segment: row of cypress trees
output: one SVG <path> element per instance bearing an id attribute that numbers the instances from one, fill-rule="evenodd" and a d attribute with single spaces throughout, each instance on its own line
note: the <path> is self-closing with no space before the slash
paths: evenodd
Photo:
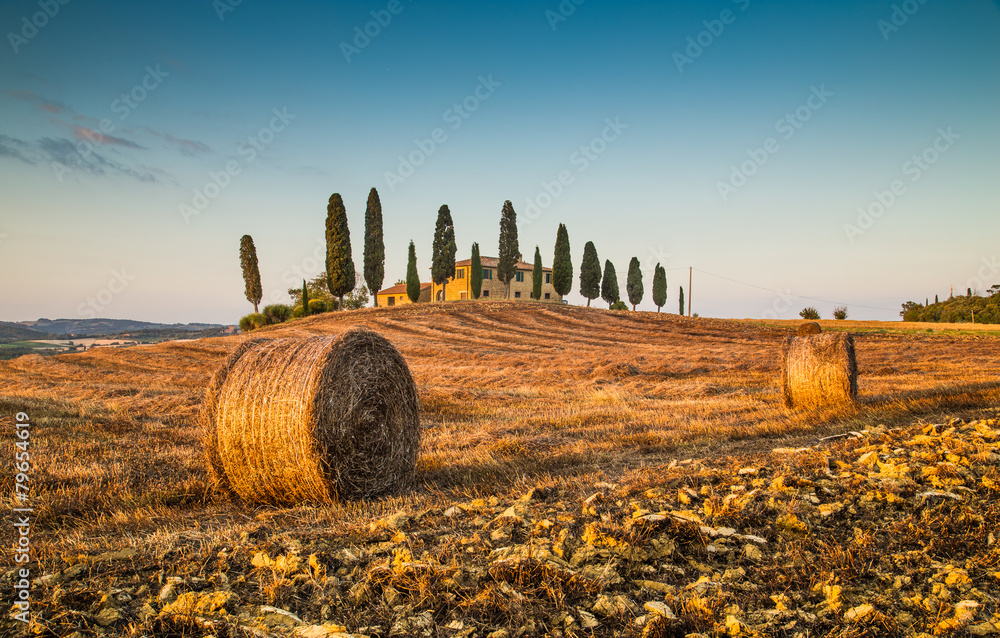
<path id="1" fill-rule="evenodd" d="M 326 283 L 331 294 L 339 299 L 339 307 L 343 309 L 343 297 L 354 289 L 356 278 L 345 205 L 339 193 L 333 193 L 328 202 L 326 224 Z M 377 293 L 383 284 L 385 255 L 381 201 L 374 186 L 369 193 L 365 217 L 365 240 L 363 277 L 378 306 Z M 587 305 L 599 296 L 612 307 L 621 301 L 617 276 L 613 262 L 606 260 L 602 271 L 594 242 L 587 241 L 580 269 L 580 292 L 587 300 Z M 438 212 L 432 247 L 432 281 L 441 286 L 444 294 L 448 279 L 454 278 L 457 248 L 453 220 L 448 205 L 442 205 Z M 511 202 L 507 199 L 502 206 L 498 252 L 497 278 L 508 290 L 521 257 L 518 241 L 516 215 Z M 552 283 L 557 294 L 564 296 L 572 290 L 573 270 L 568 231 L 564 224 L 559 224 L 554 251 Z M 247 298 L 257 309 L 262 297 L 259 269 L 252 237 L 245 234 L 241 239 L 240 254 Z M 645 292 L 639 260 L 635 256 L 630 261 L 625 291 L 633 309 L 643 300 Z M 414 241 L 410 240 L 406 282 L 408 298 L 415 303 L 420 298 L 420 285 Z M 479 244 L 473 242 L 471 251 L 470 284 L 473 298 L 479 299 L 482 289 L 482 266 Z M 658 263 L 653 271 L 652 298 L 659 311 L 666 302 L 667 288 L 665 269 Z M 536 245 L 532 276 L 532 298 L 541 300 L 543 268 L 540 250 Z M 303 280 L 303 308 L 308 309 L 308 291 Z M 680 290 L 680 308 L 683 315 L 683 289 Z"/>
<path id="2" fill-rule="evenodd" d="M 615 267 L 609 259 L 605 261 L 603 273 L 594 243 L 589 241 L 585 244 L 580 276 L 580 294 L 587 298 L 589 307 L 591 301 L 599 296 L 612 307 L 620 300 L 620 291 Z M 640 263 L 637 257 L 631 257 L 626 283 L 626 293 L 633 310 L 644 298 L 645 291 Z M 667 298 L 667 285 L 665 268 L 659 263 L 655 265 L 652 286 L 652 299 L 659 312 Z"/>
<path id="3" fill-rule="evenodd" d="M 594 243 L 588 241 L 585 246 L 580 275 L 580 293 L 588 300 L 587 305 L 599 296 L 611 307 L 621 299 L 615 267 L 611 261 L 605 261 L 603 275 Z M 432 249 L 432 282 L 442 286 L 442 297 L 446 298 L 446 283 L 455 276 L 456 249 L 453 219 L 447 204 L 439 208 Z M 496 275 L 509 291 L 509 283 L 515 277 L 517 263 L 521 260 L 517 235 L 516 214 L 511 203 L 508 199 L 502 206 Z M 572 290 L 573 271 L 568 231 L 563 223 L 558 228 L 553 259 L 552 284 L 557 294 L 564 296 Z M 630 261 L 626 287 L 626 292 L 633 309 L 643 300 L 645 292 L 640 263 L 636 256 Z M 470 286 L 473 299 L 480 298 L 482 290 L 482 264 L 479 243 L 473 243 L 471 249 Z M 408 258 L 407 280 L 407 295 L 414 303 L 419 299 L 420 291 L 414 244 L 411 239 Z M 659 311 L 666 302 L 667 286 L 665 267 L 658 263 L 654 270 L 652 289 L 653 300 Z M 541 300 L 543 268 L 540 248 L 536 246 L 533 262 L 531 298 Z M 683 306 L 683 289 L 680 304 Z"/>

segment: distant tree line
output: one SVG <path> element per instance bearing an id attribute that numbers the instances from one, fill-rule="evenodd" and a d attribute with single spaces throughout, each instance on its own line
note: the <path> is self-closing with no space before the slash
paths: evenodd
<path id="1" fill-rule="evenodd" d="M 913 322 L 957 323 L 974 323 L 993 324 L 1000 323 L 1000 284 L 992 286 L 984 297 L 967 288 L 966 295 L 953 296 L 944 301 L 939 301 L 936 295 L 934 304 L 925 299 L 924 305 L 911 301 L 902 304 L 901 315 L 904 321 Z"/>

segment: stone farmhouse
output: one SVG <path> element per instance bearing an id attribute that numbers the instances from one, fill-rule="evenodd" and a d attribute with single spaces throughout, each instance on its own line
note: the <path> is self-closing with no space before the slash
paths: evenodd
<path id="1" fill-rule="evenodd" d="M 399 284 L 379 291 L 377 294 L 378 305 L 381 307 L 401 305 L 412 303 L 407 294 L 407 288 L 406 284 Z M 417 302 L 429 302 L 431 299 L 431 289 L 432 283 L 420 283 L 420 296 Z"/>
<path id="2" fill-rule="evenodd" d="M 421 294 L 418 302 L 443 301 L 443 288 L 448 300 L 457 300 L 472 299 L 471 282 L 471 258 L 456 262 L 455 276 L 450 278 L 445 286 L 429 283 L 421 283 Z M 499 259 L 491 257 L 482 257 L 483 279 L 480 299 L 489 300 L 505 300 L 505 287 L 495 275 Z M 515 275 L 510 284 L 510 299 L 531 299 L 533 264 L 519 261 L 516 265 Z M 406 293 L 406 284 L 400 284 L 382 290 L 377 293 L 379 307 L 392 306 L 411 303 Z M 561 303 L 563 298 L 557 294 L 552 284 L 552 268 L 543 267 L 542 301 Z"/>
<path id="3" fill-rule="evenodd" d="M 472 299 L 470 272 L 471 268 L 471 258 L 456 262 L 455 276 L 443 287 L 448 300 Z M 499 259 L 491 257 L 481 257 L 483 276 L 481 300 L 505 299 L 505 288 L 495 274 Z M 510 299 L 531 299 L 533 264 L 521 261 L 516 264 L 515 276 L 510 283 Z M 552 284 L 552 269 L 543 267 L 542 301 L 561 303 L 562 297 L 556 293 Z M 442 285 L 432 284 L 432 300 L 442 301 Z"/>

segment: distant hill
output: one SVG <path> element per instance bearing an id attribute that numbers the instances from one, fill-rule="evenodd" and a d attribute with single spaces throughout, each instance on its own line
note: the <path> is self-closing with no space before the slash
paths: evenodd
<path id="1" fill-rule="evenodd" d="M 186 324 L 166 324 L 131 320 L 98 318 L 92 319 L 61 319 L 51 320 L 43 318 L 36 321 L 25 321 L 14 324 L 30 330 L 44 333 L 41 337 L 36 336 L 31 338 L 47 338 L 51 335 L 68 335 L 85 336 L 110 335 L 142 330 L 178 330 L 194 332 L 223 327 L 219 324 L 190 323 Z"/>
<path id="2" fill-rule="evenodd" d="M 28 328 L 19 323 L 7 322 L 0 322 L 0 342 L 21 341 L 41 339 L 45 339 L 49 337 L 48 333 Z"/>
<path id="3" fill-rule="evenodd" d="M 933 304 L 923 305 L 913 302 L 907 302 L 904 306 L 903 321 L 953 323 L 968 323 L 973 321 L 973 314 L 975 323 L 992 324 L 1000 323 L 1000 293 L 988 297 L 976 296 L 957 296 L 950 299 Z"/>

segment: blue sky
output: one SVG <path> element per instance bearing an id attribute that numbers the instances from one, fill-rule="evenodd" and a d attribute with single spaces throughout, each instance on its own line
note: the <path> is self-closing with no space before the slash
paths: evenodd
<path id="1" fill-rule="evenodd" d="M 753 0 L 665 3 L 584 0 L 462 3 L 413 0 L 323 3 L 241 1 L 117 3 L 12 0 L 0 6 L 0 152 L 0 320 L 90 316 L 231 323 L 247 312 L 237 252 L 241 234 L 255 237 L 266 301 L 287 301 L 286 288 L 319 269 L 327 199 L 339 191 L 348 207 L 356 265 L 362 264 L 364 203 L 372 185 L 380 192 L 385 218 L 386 286 L 405 275 L 406 246 L 414 239 L 421 271 L 428 273 L 436 210 L 447 203 L 455 220 L 460 259 L 477 240 L 485 255 L 495 255 L 501 206 L 509 198 L 518 212 L 521 250 L 529 258 L 538 244 L 548 265 L 559 222 L 569 229 L 576 268 L 587 240 L 616 265 L 622 289 L 629 259 L 636 255 L 647 270 L 644 309 L 654 309 L 648 287 L 655 262 L 670 268 L 667 310 L 677 312 L 677 290 L 694 266 L 694 310 L 704 316 L 793 318 L 807 304 L 829 317 L 835 303 L 846 302 L 852 319 L 898 319 L 899 303 L 1000 283 L 997 257 L 1000 126 L 1000 6 L 985 0 L 770 2 Z"/>

